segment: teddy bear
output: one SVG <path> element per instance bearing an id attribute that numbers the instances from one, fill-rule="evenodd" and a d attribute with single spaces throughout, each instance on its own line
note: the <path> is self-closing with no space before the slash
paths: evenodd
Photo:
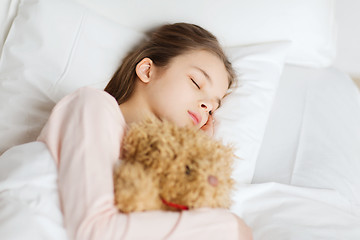
<path id="1" fill-rule="evenodd" d="M 219 208 L 228 208 L 231 203 L 231 192 L 234 186 L 234 181 L 231 177 L 234 155 L 232 147 L 210 137 L 201 131 L 192 127 L 180 127 L 169 121 L 164 121 L 154 118 L 148 118 L 143 121 L 130 126 L 124 137 L 122 145 L 122 155 L 118 165 L 114 169 L 114 182 L 115 204 L 119 211 L 126 213 L 139 211 L 160 210 L 178 211 L 202 207 Z"/>

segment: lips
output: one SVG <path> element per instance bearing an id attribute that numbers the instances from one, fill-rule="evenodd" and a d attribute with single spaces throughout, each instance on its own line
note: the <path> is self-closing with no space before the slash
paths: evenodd
<path id="1" fill-rule="evenodd" d="M 202 119 L 200 115 L 190 111 L 188 111 L 188 113 L 192 119 L 194 124 L 194 125 L 198 125 L 201 121 Z"/>

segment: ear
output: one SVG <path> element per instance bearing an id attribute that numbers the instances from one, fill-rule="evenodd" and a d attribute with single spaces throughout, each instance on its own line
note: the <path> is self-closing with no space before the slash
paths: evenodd
<path id="1" fill-rule="evenodd" d="M 144 58 L 137 64 L 136 69 L 136 73 L 138 77 L 142 82 L 147 83 L 150 81 L 151 74 L 153 69 L 153 61 L 149 58 Z"/>

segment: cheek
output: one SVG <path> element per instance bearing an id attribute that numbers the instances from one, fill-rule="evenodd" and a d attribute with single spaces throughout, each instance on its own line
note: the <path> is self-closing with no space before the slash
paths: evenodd
<path id="1" fill-rule="evenodd" d="M 166 92 L 163 100 L 176 104 L 172 107 L 181 107 L 181 106 L 190 104 L 196 97 L 196 90 L 194 90 L 193 86 L 190 85 L 183 81 L 183 82 L 178 84 L 174 84 L 165 89 Z"/>
<path id="2" fill-rule="evenodd" d="M 167 79 L 163 79 L 162 84 L 157 85 L 156 88 L 152 89 L 152 95 L 149 100 L 153 103 L 151 104 L 156 112 L 164 117 L 169 118 L 173 118 L 177 121 L 183 122 L 186 115 L 187 110 L 192 109 L 196 106 L 197 90 L 188 82 L 184 79 Z"/>

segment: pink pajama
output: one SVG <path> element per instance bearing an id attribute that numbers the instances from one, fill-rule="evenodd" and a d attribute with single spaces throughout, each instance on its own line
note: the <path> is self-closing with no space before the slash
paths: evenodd
<path id="1" fill-rule="evenodd" d="M 202 209 L 179 212 L 154 211 L 125 214 L 118 212 L 114 205 L 113 182 L 112 176 L 113 166 L 119 158 L 121 142 L 126 125 L 123 116 L 115 99 L 104 91 L 88 88 L 83 88 L 63 98 L 55 107 L 49 119 L 38 139 L 47 145 L 58 167 L 58 184 L 65 225 L 70 239 L 90 240 L 95 239 L 101 240 L 116 239 L 241 239 L 242 234 L 240 220 L 234 215 L 225 209 Z"/>

